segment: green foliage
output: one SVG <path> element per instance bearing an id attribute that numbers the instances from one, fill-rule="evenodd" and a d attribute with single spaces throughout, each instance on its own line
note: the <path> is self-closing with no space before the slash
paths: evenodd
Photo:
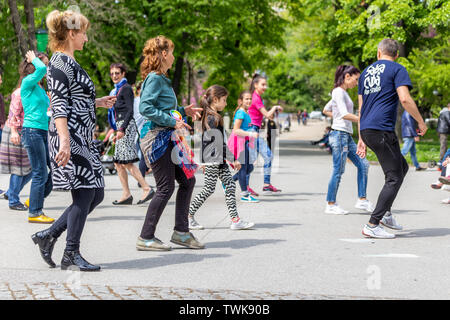
<path id="1" fill-rule="evenodd" d="M 62 11 L 73 5 L 77 5 L 82 13 L 91 21 L 91 27 L 88 33 L 89 41 L 82 52 L 76 52 L 76 59 L 86 70 L 95 83 L 98 97 L 108 94 L 112 86 L 109 76 L 109 65 L 113 62 L 122 62 L 129 68 L 128 79 L 132 83 L 139 78 L 139 67 L 142 50 L 147 39 L 160 35 L 165 35 L 175 43 L 175 61 L 180 62 L 181 68 L 175 63 L 170 74 L 174 80 L 181 81 L 179 93 L 185 96 L 186 90 L 184 60 L 188 59 L 195 69 L 206 69 L 209 77 L 205 83 L 205 87 L 215 83 L 226 86 L 230 92 L 230 101 L 235 101 L 246 80 L 245 74 L 252 74 L 268 57 L 268 51 L 284 47 L 282 36 L 286 22 L 275 9 L 279 1 L 269 0 L 121 0 L 116 1 L 90 0 L 79 1 L 56 0 L 44 1 L 35 1 L 35 16 L 36 24 L 41 23 L 48 13 L 55 9 Z M 8 27 L 0 31 L 0 43 L 2 50 L 2 56 L 8 58 L 8 64 L 4 58 L 0 62 L 0 67 L 5 69 L 5 84 L 0 90 L 5 93 L 10 92 L 18 76 L 16 71 L 19 58 L 18 47 L 9 17 L 8 5 L 3 1 L 0 8 L 1 15 L 0 22 Z M 106 109 L 98 109 L 99 122 L 105 122 Z M 8 48 L 7 53 L 3 48 Z"/>
<path id="2" fill-rule="evenodd" d="M 411 0 L 390 1 L 386 0 L 326 0 L 322 1 L 308 0 L 299 0 L 290 2 L 289 11 L 292 22 L 285 35 L 288 50 L 284 52 L 276 52 L 268 66 L 268 73 L 271 78 L 268 94 L 271 100 L 284 100 L 287 104 L 295 106 L 302 102 L 321 109 L 328 98 L 328 93 L 332 86 L 334 71 L 338 64 L 351 63 L 362 70 L 376 59 L 377 45 L 383 38 L 394 38 L 402 44 L 400 55 L 405 58 L 397 60 L 407 67 L 414 85 L 413 96 L 423 111 L 430 111 L 435 114 L 448 102 L 450 72 L 448 64 L 449 52 L 449 42 L 450 0 L 417 1 Z M 439 91 L 443 96 L 432 95 L 434 90 Z M 351 97 L 356 98 L 354 91 Z M 303 84 L 292 85 L 299 82 Z"/>

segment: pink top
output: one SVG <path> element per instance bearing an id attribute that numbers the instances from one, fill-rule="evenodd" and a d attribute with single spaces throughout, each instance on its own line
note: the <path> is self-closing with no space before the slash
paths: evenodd
<path id="1" fill-rule="evenodd" d="M 6 123 L 8 127 L 12 128 L 21 129 L 23 125 L 24 117 L 24 112 L 21 100 L 20 89 L 21 88 L 17 88 L 11 95 L 11 100 L 9 112 L 8 119 Z"/>
<path id="2" fill-rule="evenodd" d="M 248 113 L 251 119 L 251 124 L 256 126 L 261 127 L 262 122 L 263 118 L 263 114 L 259 110 L 264 107 L 264 105 L 261 97 L 255 90 L 252 95 L 252 103 L 248 110 Z"/>

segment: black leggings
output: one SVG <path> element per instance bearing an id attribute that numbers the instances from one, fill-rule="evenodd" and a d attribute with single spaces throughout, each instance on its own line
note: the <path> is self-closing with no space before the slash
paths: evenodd
<path id="1" fill-rule="evenodd" d="M 175 180 L 179 183 L 179 188 L 176 196 L 175 217 L 175 225 L 174 230 L 181 232 L 189 232 L 188 217 L 189 208 L 194 187 L 196 181 L 195 176 L 188 180 L 182 168 L 172 162 L 171 157 L 173 146 L 171 142 L 164 155 L 155 162 L 151 164 L 152 171 L 156 182 L 156 192 L 149 205 L 141 233 L 141 237 L 145 239 L 153 239 L 157 224 L 165 208 L 175 189 Z"/>
<path id="2" fill-rule="evenodd" d="M 373 212 L 369 221 L 372 224 L 378 225 L 386 212 L 391 210 L 392 205 L 395 199 L 405 177 L 409 167 L 405 159 L 401 153 L 397 135 L 393 132 L 367 129 L 361 131 L 361 137 L 364 142 L 376 155 L 384 173 L 385 177 L 385 183 L 379 195 L 375 210 Z"/>
<path id="3" fill-rule="evenodd" d="M 103 201 L 104 195 L 104 188 L 89 189 L 84 188 L 82 189 L 77 189 L 71 190 L 73 202 L 64 212 L 58 220 L 54 222 L 50 229 L 51 236 L 58 238 L 67 228 L 66 251 L 74 251 L 79 250 L 81 236 L 88 214 L 92 212 L 95 207 Z"/>

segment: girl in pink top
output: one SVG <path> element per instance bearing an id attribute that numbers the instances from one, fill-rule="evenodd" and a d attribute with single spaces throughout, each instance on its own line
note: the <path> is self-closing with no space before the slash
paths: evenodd
<path id="1" fill-rule="evenodd" d="M 273 106 L 269 111 L 265 108 L 261 97 L 267 88 L 267 81 L 265 77 L 257 74 L 256 73 L 252 80 L 250 92 L 252 92 L 252 103 L 248 110 L 251 120 L 251 130 L 259 133 L 264 116 L 265 117 L 273 121 L 274 114 L 277 110 L 281 111 L 283 110 L 281 106 Z M 257 152 L 261 154 L 264 160 L 264 179 L 263 194 L 272 194 L 280 192 L 282 191 L 271 185 L 270 179 L 271 177 L 272 152 L 264 140 L 259 137 L 256 141 Z"/>

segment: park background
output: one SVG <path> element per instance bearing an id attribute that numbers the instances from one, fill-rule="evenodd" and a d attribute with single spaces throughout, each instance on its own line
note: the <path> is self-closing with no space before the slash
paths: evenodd
<path id="1" fill-rule="evenodd" d="M 401 44 L 398 62 L 407 68 L 414 86 L 412 94 L 424 118 L 437 118 L 440 111 L 449 101 L 450 68 L 448 63 L 450 56 L 449 36 L 450 0 L 399 0 L 395 1 L 377 0 L 373 1 L 357 0 L 290 0 L 284 1 L 262 0 L 88 0 L 82 1 L 0 0 L 0 71 L 4 80 L 0 90 L 5 97 L 7 109 L 10 95 L 17 85 L 19 64 L 28 49 L 36 49 L 39 43 L 45 47 L 45 16 L 54 9 L 63 10 L 76 7 L 90 20 L 89 41 L 82 52 L 75 53 L 77 60 L 93 79 L 99 96 L 107 95 L 113 86 L 109 76 L 109 65 L 114 62 L 121 62 L 128 67 L 127 77 L 130 83 L 140 80 L 139 69 L 143 47 L 146 40 L 157 35 L 165 35 L 175 42 L 175 62 L 170 74 L 176 94 L 183 104 L 196 103 L 206 88 L 213 84 L 224 85 L 230 92 L 226 112 L 233 112 L 238 93 L 247 88 L 252 75 L 256 72 L 267 75 L 269 87 L 264 97 L 267 108 L 275 104 L 281 104 L 287 112 L 321 110 L 330 97 L 336 65 L 353 64 L 362 70 L 376 60 L 377 43 L 385 38 L 394 38 Z M 417 148 L 419 161 L 435 160 L 439 150 L 438 136 L 432 127 Z M 97 117 L 102 129 L 107 123 L 106 110 L 99 109 Z M 349 93 L 356 102 L 357 92 L 355 88 Z M 399 119 L 403 110 L 399 104 Z"/>

